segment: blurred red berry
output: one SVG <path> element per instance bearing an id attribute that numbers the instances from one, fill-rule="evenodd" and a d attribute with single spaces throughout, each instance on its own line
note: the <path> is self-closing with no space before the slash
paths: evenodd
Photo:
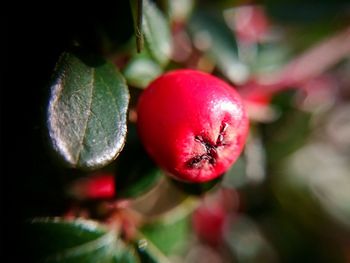
<path id="1" fill-rule="evenodd" d="M 223 232 L 226 220 L 227 213 L 224 208 L 220 203 L 208 204 L 204 203 L 199 207 L 197 208 L 193 214 L 192 218 L 192 222 L 193 228 L 195 232 L 199 239 L 213 245 L 219 244 L 223 237 Z"/>
<path id="2" fill-rule="evenodd" d="M 264 10 L 261 6 L 253 5 L 245 5 L 247 6 L 242 6 L 229 10 L 226 14 L 226 19 L 229 25 L 235 32 L 239 40 L 246 43 L 253 43 L 260 42 L 266 36 L 269 26 L 269 22 Z"/>
<path id="3" fill-rule="evenodd" d="M 115 179 L 113 174 L 105 173 L 101 174 L 93 175 L 87 178 L 83 178 L 78 180 L 74 182 L 70 190 L 71 193 L 75 198 L 83 200 L 102 199 L 106 199 L 111 198 L 115 196 Z"/>

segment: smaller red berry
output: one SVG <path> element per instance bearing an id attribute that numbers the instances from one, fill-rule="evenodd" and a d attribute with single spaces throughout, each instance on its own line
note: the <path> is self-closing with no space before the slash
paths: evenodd
<path id="1" fill-rule="evenodd" d="M 82 200 L 105 199 L 111 198 L 115 196 L 115 179 L 114 174 L 104 173 L 102 174 L 93 175 L 87 178 L 83 178 L 78 180 L 73 183 L 69 191 L 71 195 L 78 199 Z"/>
<path id="2" fill-rule="evenodd" d="M 234 30 L 239 40 L 247 44 L 259 42 L 263 40 L 266 36 L 268 32 L 269 26 L 270 23 L 263 7 L 256 5 L 246 5 L 233 9 L 233 15 L 228 17 L 228 23 L 230 27 Z"/>

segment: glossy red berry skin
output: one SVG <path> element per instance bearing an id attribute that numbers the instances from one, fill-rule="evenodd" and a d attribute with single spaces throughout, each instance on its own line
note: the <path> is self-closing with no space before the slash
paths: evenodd
<path id="1" fill-rule="evenodd" d="M 235 161 L 241 153 L 247 137 L 249 122 L 241 98 L 234 88 L 218 78 L 206 73 L 194 70 L 185 69 L 172 71 L 161 76 L 150 84 L 140 97 L 137 109 L 138 117 L 137 123 L 139 135 L 146 150 L 159 166 L 170 173 L 176 179 L 189 182 L 205 182 L 213 179 L 223 174 Z"/>

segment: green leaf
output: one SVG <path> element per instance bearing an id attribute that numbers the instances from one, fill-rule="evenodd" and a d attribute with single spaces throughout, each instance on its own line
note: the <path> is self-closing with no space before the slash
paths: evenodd
<path id="1" fill-rule="evenodd" d="M 208 12 L 198 11 L 192 15 L 189 25 L 190 29 L 193 36 L 196 47 L 208 53 L 208 54 L 216 63 L 218 68 L 231 82 L 239 84 L 245 82 L 249 75 L 249 69 L 238 57 L 238 49 L 236 41 L 233 34 L 227 26 L 222 16 L 222 15 L 213 14 Z"/>
<path id="2" fill-rule="evenodd" d="M 115 159 L 124 146 L 127 128 L 126 122 L 129 99 L 129 93 L 123 77 L 112 64 L 98 58 L 78 56 L 72 53 L 63 53 L 59 60 L 55 71 L 54 80 L 51 87 L 51 96 L 49 101 L 48 114 L 48 127 L 51 140 L 54 148 L 65 161 L 72 167 L 85 168 L 95 168 L 103 166 Z"/>
<path id="3" fill-rule="evenodd" d="M 139 229 L 140 241 L 144 240 L 141 244 L 147 244 L 153 255 L 156 254 L 174 255 L 183 253 L 188 247 L 188 242 L 190 235 L 190 216 L 198 205 L 200 199 L 195 197 L 190 197 L 173 185 L 168 178 L 163 178 L 157 186 L 143 196 L 133 200 L 131 206 L 133 210 L 138 212 L 145 219 L 143 226 Z M 151 206 L 148 204 L 156 204 Z"/>
<path id="4" fill-rule="evenodd" d="M 255 74 L 265 74 L 279 70 L 283 65 L 285 65 L 290 57 L 290 49 L 287 45 L 277 42 L 272 43 L 263 43 L 256 46 L 256 54 L 252 60 L 246 62 L 250 65 L 251 71 Z"/>
<path id="5" fill-rule="evenodd" d="M 139 237 L 137 241 L 133 244 L 137 252 L 140 259 L 141 263 L 170 263 L 170 262 L 158 249 L 151 241 L 144 238 L 142 234 L 140 233 L 139 232 Z"/>
<path id="6" fill-rule="evenodd" d="M 143 30 L 145 38 L 145 42 L 151 54 L 157 62 L 163 66 L 165 66 L 168 62 L 172 52 L 172 46 L 171 35 L 169 26 L 168 22 L 161 11 L 160 11 L 152 1 L 148 0 L 144 0 L 143 13 Z"/>
<path id="7" fill-rule="evenodd" d="M 155 222 L 150 224 L 146 224 L 140 231 L 151 241 L 166 255 L 174 254 L 178 254 L 185 251 L 186 248 L 188 248 L 188 240 L 190 236 L 190 217 L 187 215 L 181 217 L 173 222 L 166 222 L 164 219 L 163 222 Z"/>
<path id="8" fill-rule="evenodd" d="M 129 84 L 136 87 L 143 88 L 147 87 L 149 83 L 157 77 L 162 73 L 162 68 L 158 64 L 148 57 L 135 55 L 127 65 L 123 73 L 128 83 Z"/>
<path id="9" fill-rule="evenodd" d="M 100 225 L 93 221 L 81 219 L 71 220 L 65 220 L 61 218 L 35 218 L 28 223 L 26 230 L 27 245 L 35 262 L 52 262 L 83 263 L 95 262 L 108 263 L 112 261 L 116 248 L 116 239 L 117 235 L 113 231 L 109 231 Z"/>
<path id="10" fill-rule="evenodd" d="M 113 263 L 140 263 L 140 259 L 138 256 L 138 254 L 133 244 L 126 243 L 121 240 L 119 240 L 118 245 L 119 245 L 118 250 L 115 251 L 114 259 Z"/>
<path id="11" fill-rule="evenodd" d="M 146 192 L 152 189 L 161 178 L 163 175 L 162 171 L 156 168 L 146 167 L 147 163 L 143 163 L 136 165 L 129 168 L 128 174 L 125 174 L 122 179 L 119 175 L 120 183 L 116 185 L 116 190 L 118 198 L 128 198 L 137 197 Z M 147 169 L 142 172 L 142 167 Z M 143 162 L 146 160 L 140 160 Z"/>

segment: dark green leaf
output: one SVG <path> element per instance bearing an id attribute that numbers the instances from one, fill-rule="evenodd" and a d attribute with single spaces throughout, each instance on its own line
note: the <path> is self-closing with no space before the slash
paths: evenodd
<path id="1" fill-rule="evenodd" d="M 107 230 L 93 221 L 78 219 L 69 221 L 59 218 L 37 218 L 30 221 L 27 226 L 26 231 L 27 244 L 34 260 L 38 262 L 62 262 L 77 263 L 100 262 L 107 263 L 112 262 L 113 254 L 116 249 L 116 233 Z"/>
<path id="2" fill-rule="evenodd" d="M 120 199 L 122 197 L 125 198 L 136 197 L 146 192 L 152 188 L 163 175 L 161 171 L 157 168 L 143 167 L 147 169 L 142 172 L 141 173 L 142 165 L 148 165 L 142 162 L 140 165 L 134 166 L 129 168 L 129 174 L 124 174 L 123 179 L 121 179 L 119 184 L 117 184 L 117 195 Z M 122 176 L 119 176 L 119 180 L 120 178 Z M 130 167 L 130 162 L 129 165 Z"/>
<path id="3" fill-rule="evenodd" d="M 148 84 L 162 73 L 162 68 L 158 64 L 148 57 L 136 55 L 127 65 L 123 73 L 128 83 L 129 84 L 136 87 L 143 88 L 147 87 Z"/>
<path id="4" fill-rule="evenodd" d="M 156 6 L 152 1 L 148 0 L 144 0 L 143 15 L 143 30 L 146 42 L 147 47 L 149 50 L 151 55 L 163 66 L 167 64 L 171 55 L 172 51 L 172 46 L 171 35 L 169 25 L 166 19 L 163 14 Z"/>
<path id="5" fill-rule="evenodd" d="M 127 127 L 126 124 L 129 99 L 129 93 L 124 79 L 116 69 L 113 64 L 103 61 L 105 60 L 88 57 L 83 58 L 71 53 L 64 53 L 57 64 L 52 87 L 48 110 L 48 126 L 51 140 L 55 149 L 71 167 L 86 168 L 95 168 L 105 165 L 115 159 L 124 145 Z"/>
<path id="6" fill-rule="evenodd" d="M 245 82 L 249 74 L 249 70 L 247 66 L 239 60 L 237 44 L 233 34 L 227 26 L 222 16 L 202 11 L 198 11 L 192 15 L 189 26 L 193 36 L 195 45 L 200 49 L 208 53 L 216 63 L 221 72 L 231 81 L 239 84 Z"/>

